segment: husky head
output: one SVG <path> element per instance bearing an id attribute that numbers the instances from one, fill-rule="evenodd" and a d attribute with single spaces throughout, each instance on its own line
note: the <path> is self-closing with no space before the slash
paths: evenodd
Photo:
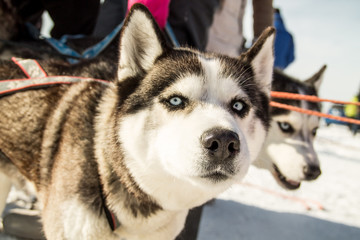
<path id="1" fill-rule="evenodd" d="M 244 176 L 248 169 L 250 162 L 256 158 L 265 138 L 269 124 L 268 104 L 272 78 L 273 58 L 273 44 L 274 32 L 273 28 L 268 28 L 251 49 L 239 58 L 231 58 L 219 55 L 205 54 L 185 48 L 173 49 L 168 45 L 151 15 L 143 5 L 134 5 L 124 25 L 120 42 L 120 54 L 118 79 L 115 83 L 117 98 L 117 118 L 115 138 L 123 156 L 124 163 L 136 185 L 144 192 L 153 198 L 162 208 L 175 210 L 194 207 L 214 197 Z"/>
<path id="2" fill-rule="evenodd" d="M 307 115 L 277 108 L 271 108 L 272 121 L 264 147 L 258 159 L 256 160 L 255 165 L 269 169 L 272 173 L 279 184 L 287 189 L 295 189 L 299 188 L 302 180 L 314 180 L 321 174 L 319 161 L 313 146 L 313 143 L 319 123 L 319 118 L 315 116 Z M 290 77 L 278 70 L 274 70 L 274 78 L 271 90 L 309 95 L 317 95 L 326 66 L 323 66 L 319 71 L 306 81 L 300 81 Z M 320 104 L 303 101 L 274 99 L 275 101 L 311 110 L 320 111 Z"/>

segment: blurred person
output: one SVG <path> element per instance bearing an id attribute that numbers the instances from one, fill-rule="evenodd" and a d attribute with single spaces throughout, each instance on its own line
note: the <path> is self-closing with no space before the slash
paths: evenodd
<path id="1" fill-rule="evenodd" d="M 128 0 L 128 4 L 127 11 L 129 12 L 132 6 L 136 3 L 140 3 L 146 6 L 152 14 L 162 31 L 165 27 L 169 13 L 169 6 L 170 0 Z"/>
<path id="2" fill-rule="evenodd" d="M 345 107 L 345 116 L 351 118 L 356 118 L 358 115 L 358 109 L 357 105 L 353 104 L 346 104 Z M 359 100 L 358 96 L 354 96 L 351 100 L 351 102 L 359 102 Z"/>
<path id="3" fill-rule="evenodd" d="M 351 118 L 356 119 L 360 119 L 360 106 L 353 104 L 346 104 L 344 110 L 344 112 L 345 116 Z M 349 126 L 354 135 L 356 134 L 358 129 L 359 129 L 359 125 L 357 124 L 349 124 Z M 360 97 L 360 90 L 351 100 L 351 102 L 358 103 L 359 103 Z"/>
<path id="4" fill-rule="evenodd" d="M 276 33 L 274 46 L 275 52 L 275 59 L 274 66 L 282 70 L 286 68 L 289 64 L 293 62 L 295 58 L 294 53 L 294 43 L 292 35 L 288 32 L 286 28 L 279 9 L 275 8 L 274 11 L 274 26 L 276 29 Z"/>
<path id="5" fill-rule="evenodd" d="M 242 29 L 242 23 L 246 4 L 246 0 L 199 0 L 195 1 L 181 0 L 106 0 L 101 8 L 98 22 L 93 35 L 104 37 L 118 24 L 122 21 L 126 14 L 126 9 L 124 12 L 124 6 L 127 5 L 127 10 L 134 3 L 141 3 L 148 7 L 162 29 L 167 21 L 170 25 L 180 45 L 191 47 L 203 51 L 212 51 L 222 53 L 231 56 L 238 56 L 243 49 L 243 45 L 244 41 Z M 258 37 L 265 28 L 272 25 L 272 17 L 273 13 L 272 0 L 253 0 L 254 15 L 254 41 Z M 120 12 L 114 13 L 116 9 L 120 9 Z M 107 25 L 112 26 L 104 31 Z M 109 16 L 116 16 L 109 20 Z M 104 33 L 99 35 L 102 30 Z"/>
<path id="6" fill-rule="evenodd" d="M 244 49 L 245 39 L 243 35 L 243 21 L 247 0 L 220 0 L 220 4 L 216 10 L 212 24 L 209 30 L 206 50 L 208 51 L 220 53 L 235 57 L 239 56 Z M 272 0 L 252 0 L 253 14 L 253 30 L 254 34 L 253 38 L 253 42 L 257 39 L 265 28 L 273 24 L 273 13 Z"/>
<path id="7" fill-rule="evenodd" d="M 187 46 L 205 51 L 208 35 L 208 31 L 212 23 L 212 21 L 215 11 L 219 5 L 220 0 L 198 0 L 194 1 L 184 0 L 131 0 L 105 0 L 101 7 L 100 12 L 93 35 L 97 37 L 106 37 L 116 26 L 122 22 L 126 15 L 128 9 L 135 3 L 141 3 L 148 7 L 161 28 L 163 29 L 166 22 L 169 22 L 176 37 L 180 45 Z"/>
<path id="8" fill-rule="evenodd" d="M 209 36 L 209 30 L 213 22 L 214 15 L 216 10 L 220 5 L 221 0 L 198 0 L 194 1 L 184 0 L 171 0 L 169 7 L 170 11 L 168 20 L 180 45 L 185 45 L 189 47 L 195 48 L 201 51 L 205 51 Z"/>
<path id="9" fill-rule="evenodd" d="M 90 35 L 94 29 L 100 4 L 100 0 L 64 0 L 60 1 L 46 0 L 8 0 L 3 2 L 16 13 L 19 18 L 20 23 L 30 22 L 38 28 L 40 29 L 41 25 L 41 17 L 44 11 L 47 11 L 54 23 L 54 25 L 50 33 L 52 37 L 59 38 L 64 35 L 67 34 L 73 35 L 78 34 Z"/>
<path id="10" fill-rule="evenodd" d="M 96 37 L 103 38 L 110 34 L 113 29 L 124 20 L 127 12 L 127 0 L 106 0 L 100 5 L 99 15 L 92 35 Z"/>
<path id="11" fill-rule="evenodd" d="M 168 17 L 169 11 L 169 4 L 170 0 L 109 0 L 105 0 L 101 6 L 99 16 L 94 30 L 93 35 L 97 37 L 105 37 L 119 24 L 124 20 L 127 13 L 130 9 L 132 5 L 136 3 L 140 3 L 146 6 L 150 11 L 154 17 L 161 29 L 164 29 Z"/>

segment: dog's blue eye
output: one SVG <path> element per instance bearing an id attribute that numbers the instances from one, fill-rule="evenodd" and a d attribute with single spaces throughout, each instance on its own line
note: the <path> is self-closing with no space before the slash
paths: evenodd
<path id="1" fill-rule="evenodd" d="M 170 104 L 174 106 L 178 106 L 183 103 L 182 99 L 179 97 L 172 97 L 169 101 Z"/>
<path id="2" fill-rule="evenodd" d="M 241 118 L 245 117 L 249 111 L 250 107 L 249 106 L 245 101 L 237 99 L 234 99 L 230 104 L 230 109 Z"/>
<path id="3" fill-rule="evenodd" d="M 285 122 L 281 122 L 280 125 L 281 129 L 286 130 L 290 129 L 290 125 L 289 124 Z"/>
<path id="4" fill-rule="evenodd" d="M 169 111 L 174 111 L 184 109 L 187 105 L 189 101 L 187 98 L 180 95 L 175 95 L 175 94 L 173 95 L 165 98 L 161 98 L 160 101 Z"/>
<path id="5" fill-rule="evenodd" d="M 237 111 L 239 112 L 243 110 L 244 108 L 244 103 L 240 101 L 237 101 L 233 103 L 233 108 Z"/>
<path id="6" fill-rule="evenodd" d="M 294 129 L 293 128 L 289 123 L 285 122 L 278 122 L 278 124 L 281 130 L 285 133 L 290 133 L 294 132 Z"/>

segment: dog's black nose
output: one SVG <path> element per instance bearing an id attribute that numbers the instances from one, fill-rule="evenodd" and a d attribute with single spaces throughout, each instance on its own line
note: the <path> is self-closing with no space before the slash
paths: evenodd
<path id="1" fill-rule="evenodd" d="M 317 165 L 306 165 L 303 169 L 303 170 L 305 177 L 306 180 L 313 180 L 317 178 L 321 173 L 320 167 Z"/>
<path id="2" fill-rule="evenodd" d="M 217 128 L 213 128 L 203 133 L 201 137 L 201 143 L 206 151 L 214 160 L 221 161 L 227 159 L 232 159 L 235 155 L 240 149 L 240 143 L 238 135 L 234 132 L 226 129 Z"/>

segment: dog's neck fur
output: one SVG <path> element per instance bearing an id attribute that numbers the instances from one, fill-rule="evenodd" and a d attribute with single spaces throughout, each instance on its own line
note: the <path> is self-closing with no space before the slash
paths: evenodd
<path id="1" fill-rule="evenodd" d="M 109 88 L 105 92 L 101 103 L 98 107 L 99 114 L 95 126 L 96 132 L 95 141 L 97 152 L 95 152 L 96 157 L 99 167 L 100 180 L 103 186 L 105 201 L 108 208 L 116 217 L 121 226 L 114 230 L 121 237 L 134 239 L 167 239 L 171 236 L 175 237 L 180 232 L 183 227 L 188 210 L 178 211 L 171 211 L 165 210 L 149 195 L 143 191 L 135 181 L 125 163 L 123 157 L 122 147 L 118 140 L 116 129 L 118 129 L 120 124 L 117 120 L 120 114 L 117 110 L 121 105 L 117 92 L 118 90 L 115 84 L 110 84 Z M 104 130 L 99 131 L 100 127 Z M 135 234 L 138 238 L 134 238 Z"/>
<path id="2" fill-rule="evenodd" d="M 96 128 L 106 128 L 106 131 L 97 131 L 97 133 L 102 133 L 95 136 L 100 140 L 94 142 L 102 144 L 98 149 L 100 149 L 96 154 L 98 160 L 98 164 L 102 165 L 100 175 L 101 180 L 104 187 L 107 202 L 110 209 L 119 214 L 120 210 L 115 208 L 121 200 L 125 204 L 130 204 L 131 213 L 135 218 L 139 215 L 146 217 L 161 209 L 150 196 L 141 190 L 134 180 L 122 159 L 121 146 L 117 139 L 117 133 L 112 131 L 118 128 L 118 123 L 116 120 L 118 114 L 116 110 L 119 105 L 115 85 L 111 85 L 105 94 L 103 103 L 99 107 L 99 115 Z"/>

